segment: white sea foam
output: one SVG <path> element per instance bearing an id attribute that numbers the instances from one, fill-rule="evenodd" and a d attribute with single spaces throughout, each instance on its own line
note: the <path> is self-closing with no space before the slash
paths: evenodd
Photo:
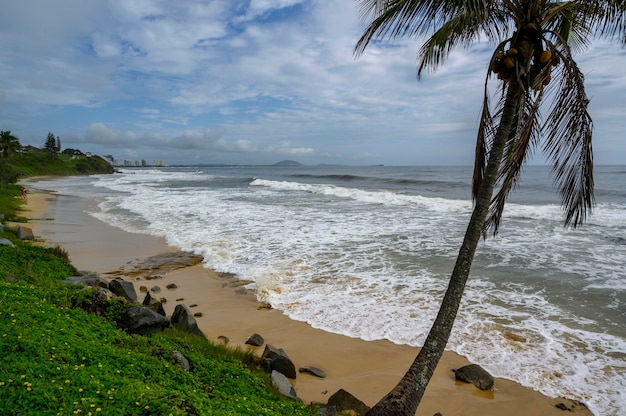
<path id="1" fill-rule="evenodd" d="M 223 177 L 193 171 L 185 172 L 154 170 L 99 177 L 97 184 L 104 198 L 97 217 L 130 231 L 144 231 L 164 236 L 171 245 L 203 255 L 208 267 L 235 273 L 250 281 L 258 296 L 295 319 L 305 321 L 318 328 L 368 340 L 385 338 L 397 343 L 421 345 L 438 309 L 471 209 L 470 201 L 429 197 L 386 190 L 359 189 L 329 184 L 310 184 L 284 180 L 254 179 L 250 187 L 239 185 L 216 187 L 210 185 Z M 500 237 L 480 243 L 472 274 L 449 347 L 481 364 L 498 376 L 509 378 L 552 396 L 564 396 L 581 399 L 599 414 L 617 414 L 625 409 L 623 392 L 626 388 L 626 337 L 615 334 L 623 323 L 626 250 L 620 239 L 625 237 L 626 214 L 622 204 L 599 204 L 589 227 L 581 230 L 563 229 L 560 206 L 508 204 Z M 590 311 L 599 306 L 580 294 L 590 290 L 614 292 L 603 307 L 614 316 L 589 313 L 587 318 L 577 313 L 578 308 L 588 307 Z"/>

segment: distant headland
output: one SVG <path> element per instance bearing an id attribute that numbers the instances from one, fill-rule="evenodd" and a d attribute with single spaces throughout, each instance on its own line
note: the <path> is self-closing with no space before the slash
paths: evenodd
<path id="1" fill-rule="evenodd" d="M 273 166 L 303 166 L 302 164 L 296 161 L 290 160 L 284 160 L 274 164 Z"/>

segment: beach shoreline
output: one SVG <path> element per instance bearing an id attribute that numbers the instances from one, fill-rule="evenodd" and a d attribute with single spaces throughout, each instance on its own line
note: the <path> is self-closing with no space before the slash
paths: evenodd
<path id="1" fill-rule="evenodd" d="M 370 406 L 386 394 L 407 370 L 419 349 L 386 341 L 366 341 L 330 333 L 313 328 L 306 323 L 292 320 L 278 310 L 259 308 L 259 302 L 233 283 L 233 279 L 224 277 L 199 265 L 195 265 L 168 273 L 156 280 L 134 280 L 135 287 L 159 285 L 163 290 L 160 295 L 168 300 L 164 307 L 169 317 L 177 303 L 196 306 L 191 309 L 203 315 L 196 320 L 209 339 L 216 341 L 221 336 L 229 338 L 232 344 L 248 348 L 243 342 L 254 333 L 262 335 L 267 343 L 285 350 L 297 367 L 312 366 L 323 368 L 329 375 L 323 380 L 307 374 L 299 374 L 294 384 L 299 397 L 305 402 L 324 402 L 339 389 L 345 389 Z M 29 182 L 30 192 L 28 196 L 26 216 L 33 218 L 29 224 L 37 236 L 50 245 L 60 244 L 67 250 L 74 265 L 80 270 L 95 272 L 109 278 L 116 277 L 109 272 L 118 270 L 131 261 L 177 249 L 168 246 L 163 238 L 142 234 L 130 233 L 102 222 L 86 212 L 95 210 L 94 201 L 85 198 L 52 194 L 33 182 Z M 509 380 L 497 379 L 494 391 L 482 392 L 472 385 L 455 381 L 452 369 L 469 363 L 466 359 L 452 352 L 445 352 L 416 415 L 432 415 L 439 411 L 444 415 L 460 414 L 467 415 L 560 415 L 563 411 L 555 407 L 559 402 L 571 407 L 572 401 L 559 398 L 549 398 Z M 592 414 L 580 405 L 571 414 Z M 164 288 L 173 283 L 178 287 L 171 291 Z M 263 347 L 256 349 L 261 353 Z"/>

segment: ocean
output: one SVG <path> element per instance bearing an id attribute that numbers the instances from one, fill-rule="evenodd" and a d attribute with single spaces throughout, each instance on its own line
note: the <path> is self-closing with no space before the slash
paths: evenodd
<path id="1" fill-rule="evenodd" d="M 63 194 L 95 198 L 99 207 L 90 214 L 107 223 L 130 231 L 163 236 L 171 246 L 203 255 L 206 267 L 248 280 L 257 297 L 296 320 L 305 321 L 317 328 L 366 340 L 387 339 L 398 344 L 421 345 L 436 314 L 471 213 L 470 182 L 472 167 L 310 166 L 203 166 L 199 167 L 124 169 L 119 174 L 64 178 L 46 182 L 45 187 Z M 547 167 L 527 166 L 519 187 L 509 198 L 499 235 L 480 242 L 464 298 L 448 347 L 496 375 L 510 379 L 550 396 L 574 398 L 586 403 L 595 415 L 626 415 L 626 179 L 626 166 L 599 166 L 595 168 L 596 205 L 586 224 L 578 229 L 564 228 L 560 200 Z"/>

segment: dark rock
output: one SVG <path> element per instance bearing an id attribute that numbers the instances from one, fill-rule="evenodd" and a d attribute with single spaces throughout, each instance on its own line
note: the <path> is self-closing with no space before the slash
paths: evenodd
<path id="1" fill-rule="evenodd" d="M 432 416 L 444 416 L 439 412 L 437 412 L 437 413 Z"/>
<path id="2" fill-rule="evenodd" d="M 173 283 L 169 284 L 165 287 L 169 290 L 173 290 L 177 288 L 177 285 Z"/>
<path id="3" fill-rule="evenodd" d="M 477 364 L 471 364 L 460 368 L 451 370 L 455 373 L 455 378 L 458 380 L 474 384 L 477 387 L 482 390 L 488 390 L 493 388 L 494 382 L 494 378 L 485 370 Z"/>
<path id="4" fill-rule="evenodd" d="M 117 277 L 109 283 L 109 290 L 118 296 L 123 297 L 130 301 L 137 301 L 137 295 L 132 282 L 126 281 L 119 277 Z"/>
<path id="5" fill-rule="evenodd" d="M 327 406 L 329 407 L 320 408 L 318 412 L 319 412 L 320 415 L 331 416 L 338 416 L 337 409 L 335 406 Z"/>
<path id="6" fill-rule="evenodd" d="M 193 335 L 201 336 L 206 338 L 205 334 L 200 330 L 194 317 L 188 307 L 182 304 L 178 304 L 175 308 L 174 312 L 171 318 L 172 325 L 179 329 L 187 332 Z"/>
<path id="7" fill-rule="evenodd" d="M 340 389 L 329 398 L 328 402 L 328 406 L 335 406 L 338 412 L 349 411 L 351 410 L 355 412 L 359 415 L 364 416 L 370 409 L 367 405 L 358 399 L 348 392 L 342 389 Z"/>
<path id="8" fill-rule="evenodd" d="M 33 229 L 19 225 L 17 227 L 17 238 L 21 240 L 34 240 L 35 238 L 32 230 Z"/>
<path id="9" fill-rule="evenodd" d="M 299 372 L 302 373 L 308 373 L 316 376 L 320 378 L 325 378 L 327 377 L 327 373 L 323 370 L 313 366 L 306 366 L 299 368 Z"/>
<path id="10" fill-rule="evenodd" d="M 292 379 L 296 379 L 296 371 L 293 363 L 283 349 L 277 348 L 271 345 L 267 344 L 261 358 L 261 367 L 268 372 L 275 370 L 283 374 L 287 377 Z"/>
<path id="11" fill-rule="evenodd" d="M 183 301 L 185 299 L 183 298 L 177 298 L 176 301 L 179 302 Z"/>
<path id="12" fill-rule="evenodd" d="M 76 276 L 71 276 L 63 280 L 67 283 L 75 285 L 81 285 L 85 287 L 96 287 L 108 288 L 108 283 L 95 273 L 87 273 L 89 274 L 84 274 Z"/>
<path id="13" fill-rule="evenodd" d="M 7 246 L 11 247 L 15 245 L 9 240 L 5 238 L 1 238 L 3 239 L 0 239 L 0 246 Z"/>
<path id="14" fill-rule="evenodd" d="M 143 285 L 139 287 L 139 291 L 143 293 L 144 293 L 148 292 L 148 288 L 145 286 Z"/>
<path id="15" fill-rule="evenodd" d="M 196 304 L 192 304 L 188 306 L 190 307 L 188 308 L 193 308 L 199 306 Z"/>
<path id="16" fill-rule="evenodd" d="M 171 355 L 178 363 L 180 367 L 181 368 L 186 371 L 191 371 L 192 367 L 190 361 L 179 351 L 175 350 L 173 351 L 172 351 Z"/>
<path id="17" fill-rule="evenodd" d="M 165 317 L 145 307 L 139 306 L 132 306 L 126 309 L 125 309 L 118 324 L 128 332 L 132 334 L 146 335 L 163 331 L 170 326 L 170 321 Z"/>
<path id="18" fill-rule="evenodd" d="M 288 379 L 285 375 L 275 370 L 271 371 L 271 380 L 272 384 L 278 391 L 282 395 L 295 400 L 299 400 L 296 392 L 294 388 Z"/>
<path id="19" fill-rule="evenodd" d="M 154 286 L 149 290 L 154 293 L 159 293 L 161 292 L 161 288 L 158 286 Z"/>
<path id="20" fill-rule="evenodd" d="M 162 302 L 158 299 L 154 297 L 152 297 L 150 293 L 147 293 L 144 299 L 142 304 L 146 307 L 159 314 L 163 316 L 166 316 L 165 310 L 164 310 Z"/>
<path id="21" fill-rule="evenodd" d="M 202 317 L 203 315 L 203 313 L 201 312 L 197 312 L 192 315 L 195 317 Z"/>
<path id="22" fill-rule="evenodd" d="M 249 337 L 245 342 L 245 344 L 259 347 L 263 345 L 265 341 L 264 342 L 264 338 L 260 335 L 256 333 L 255 333 Z"/>
<path id="23" fill-rule="evenodd" d="M 230 339 L 228 337 L 221 335 L 217 337 L 217 339 L 222 341 L 224 344 L 228 344 L 230 341 Z"/>

